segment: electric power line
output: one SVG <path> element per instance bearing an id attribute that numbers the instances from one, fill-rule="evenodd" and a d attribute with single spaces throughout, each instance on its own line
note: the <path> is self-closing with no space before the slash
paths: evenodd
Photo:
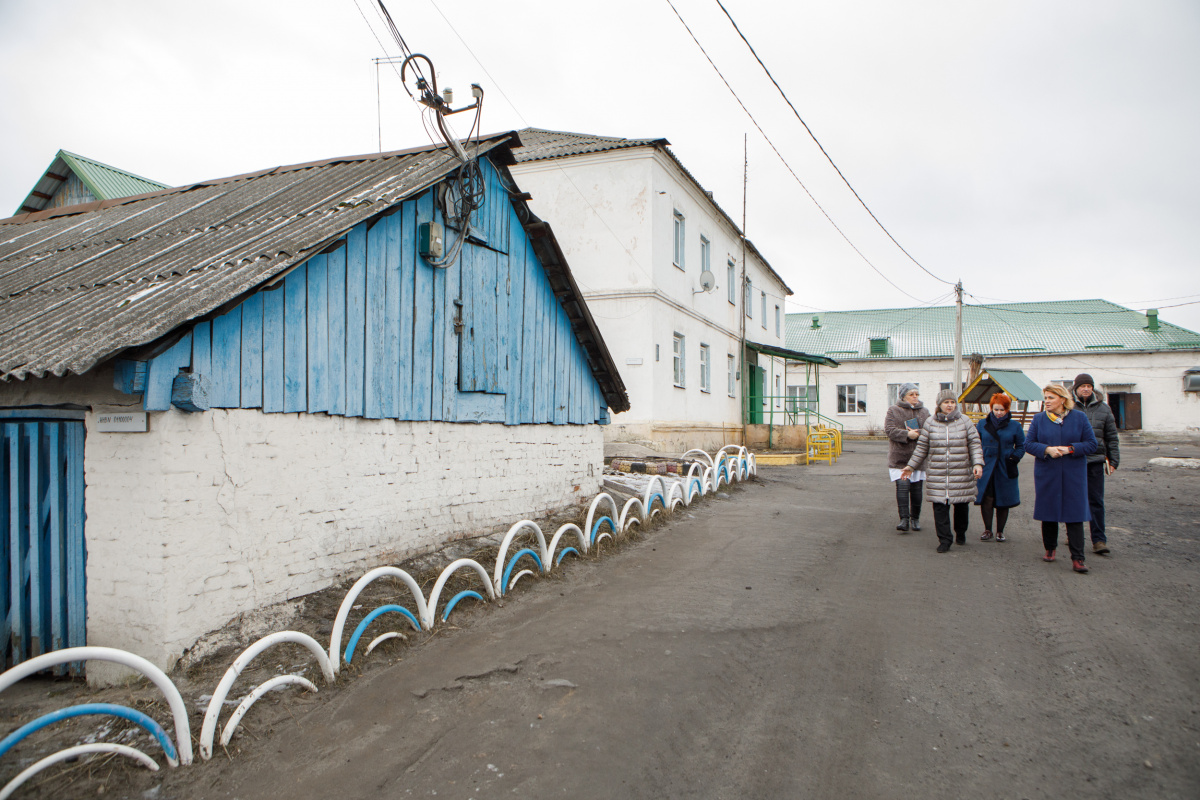
<path id="1" fill-rule="evenodd" d="M 891 234 L 857 192 L 820 142 L 781 87 L 724 5 L 720 0 L 715 1 L 758 63 L 810 137 L 850 191 L 879 227 L 906 257 L 927 274 L 940 282 L 953 286 L 953 282 L 945 280 L 931 271 L 914 258 Z"/>
<path id="2" fill-rule="evenodd" d="M 834 228 L 865 263 L 889 284 L 906 296 L 920 303 L 924 301 L 906 291 L 886 276 L 879 268 L 874 265 L 837 224 L 811 193 L 754 117 L 699 41 L 671 0 L 665 0 L 685 29 L 744 112 L 798 184 Z"/>

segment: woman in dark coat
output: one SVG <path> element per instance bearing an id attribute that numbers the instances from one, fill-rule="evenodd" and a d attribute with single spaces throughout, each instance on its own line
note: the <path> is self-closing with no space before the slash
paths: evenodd
<path id="1" fill-rule="evenodd" d="M 1035 416 L 1024 445 L 1026 452 L 1035 458 L 1035 497 L 1034 518 L 1041 521 L 1045 550 L 1044 561 L 1054 561 L 1059 535 L 1059 522 L 1066 523 L 1067 533 L 1073 568 L 1076 572 L 1085 573 L 1089 570 L 1085 564 L 1083 523 L 1090 520 L 1087 485 L 1086 457 L 1097 449 L 1098 444 L 1088 417 L 1081 411 L 1074 409 L 1073 399 L 1065 388 L 1055 383 L 1043 388 L 1044 411 Z"/>
<path id="2" fill-rule="evenodd" d="M 1006 541 L 1004 533 L 1009 508 L 1019 505 L 1020 501 L 1017 473 L 1017 464 L 1024 455 L 1025 436 L 1021 425 L 1012 419 L 1010 412 L 1011 398 L 1002 393 L 996 393 L 989 401 L 991 411 L 988 416 L 977 424 L 983 450 L 984 462 L 983 473 L 977 484 L 976 504 L 981 506 L 981 514 L 985 530 L 980 538 L 983 542 L 994 539 L 999 542 Z M 994 535 L 992 523 L 994 512 L 996 523 Z"/>

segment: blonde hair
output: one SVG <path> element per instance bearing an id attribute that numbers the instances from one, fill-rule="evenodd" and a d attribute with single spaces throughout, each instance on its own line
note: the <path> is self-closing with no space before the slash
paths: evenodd
<path id="1" fill-rule="evenodd" d="M 1066 388 L 1058 384 L 1049 384 L 1042 388 L 1043 394 L 1050 393 L 1060 397 L 1065 401 L 1064 406 L 1067 411 L 1073 410 L 1075 403 L 1070 393 Z"/>

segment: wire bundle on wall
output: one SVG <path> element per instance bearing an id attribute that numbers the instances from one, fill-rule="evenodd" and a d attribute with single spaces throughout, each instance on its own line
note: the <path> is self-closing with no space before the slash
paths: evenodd
<path id="1" fill-rule="evenodd" d="M 382 17 L 404 57 L 400 70 L 401 82 L 409 96 L 422 106 L 422 122 L 431 139 L 440 139 L 459 160 L 461 165 L 451 180 L 451 189 L 440 197 L 445 219 L 459 228 L 459 235 L 444 257 L 427 259 L 431 266 L 443 268 L 455 261 L 469 232 L 471 215 L 483 205 L 485 194 L 483 175 L 478 163 L 484 93 L 480 84 L 472 84 L 471 91 L 474 103 L 458 109 L 453 108 L 453 91 L 449 88 L 439 91 L 435 69 L 432 61 L 427 55 L 411 51 L 382 0 L 376 0 Z M 476 111 L 465 141 L 469 148 L 474 141 L 474 147 L 468 152 L 447 123 L 446 116 L 472 110 Z M 410 67 L 414 76 L 415 91 L 409 86 L 408 78 Z"/>

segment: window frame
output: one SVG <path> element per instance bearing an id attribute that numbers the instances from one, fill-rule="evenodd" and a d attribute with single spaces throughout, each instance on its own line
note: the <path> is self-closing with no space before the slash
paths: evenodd
<path id="1" fill-rule="evenodd" d="M 753 286 L 752 281 L 747 275 L 744 288 L 744 301 L 743 299 L 745 315 L 748 318 L 753 319 L 753 311 L 752 298 Z"/>
<path id="2" fill-rule="evenodd" d="M 678 388 L 686 388 L 686 336 L 678 332 L 674 332 L 673 337 L 673 385 Z"/>
<path id="3" fill-rule="evenodd" d="M 711 271 L 711 257 L 712 243 L 705 235 L 700 234 L 700 264 L 701 274 L 705 271 Z"/>
<path id="4" fill-rule="evenodd" d="M 727 282 L 728 286 L 727 293 L 729 303 L 736 306 L 736 262 L 731 257 L 727 261 Z"/>
<path id="5" fill-rule="evenodd" d="M 673 208 L 673 265 L 682 270 L 686 271 L 686 264 L 685 260 L 686 248 L 686 218 L 682 211 Z"/>
<path id="6" fill-rule="evenodd" d="M 761 314 L 762 318 L 761 323 L 763 330 L 766 330 L 768 326 L 767 313 L 767 296 L 765 291 L 761 291 Z"/>
<path id="7" fill-rule="evenodd" d="M 842 415 L 867 415 L 868 407 L 866 402 L 867 384 L 837 384 L 837 414 Z M 856 409 L 848 411 L 844 409 L 852 404 Z M 857 408 L 861 405 L 861 409 Z"/>
<path id="8" fill-rule="evenodd" d="M 711 349 L 709 345 L 705 343 L 700 343 L 700 390 L 705 393 L 711 393 Z"/>
<path id="9" fill-rule="evenodd" d="M 781 307 L 777 303 L 775 306 L 775 334 L 777 338 L 781 337 Z"/>
<path id="10" fill-rule="evenodd" d="M 732 398 L 736 398 L 736 384 L 737 362 L 734 354 L 727 354 L 728 378 L 728 396 Z"/>

